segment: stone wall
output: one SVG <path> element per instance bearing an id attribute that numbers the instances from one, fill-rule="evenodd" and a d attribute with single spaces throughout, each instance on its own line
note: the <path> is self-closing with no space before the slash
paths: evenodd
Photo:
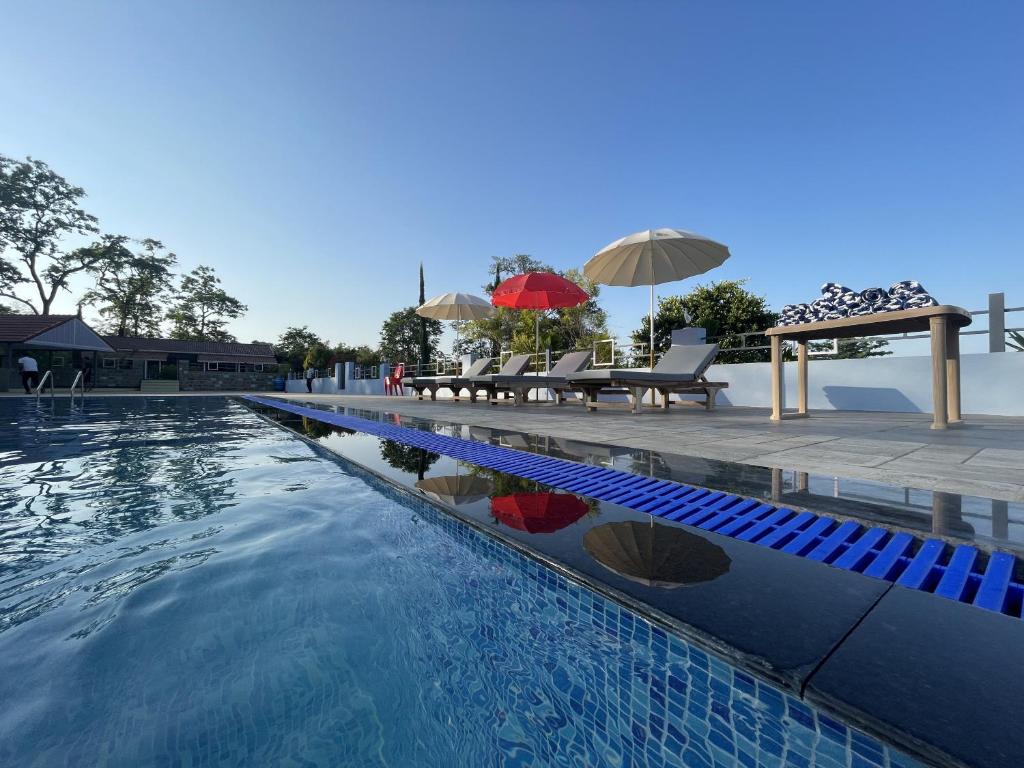
<path id="1" fill-rule="evenodd" d="M 269 391 L 273 388 L 272 383 L 278 374 L 274 371 L 256 372 L 217 372 L 195 371 L 184 368 L 185 364 L 179 364 L 178 377 L 181 391 Z"/>
<path id="2" fill-rule="evenodd" d="M 138 388 L 144 374 L 144 365 L 141 361 L 137 361 L 132 369 L 106 368 L 99 364 L 94 373 L 94 386 L 98 388 Z"/>

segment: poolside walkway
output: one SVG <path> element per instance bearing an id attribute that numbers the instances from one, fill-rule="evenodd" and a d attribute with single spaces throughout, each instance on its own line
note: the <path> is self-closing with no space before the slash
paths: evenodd
<path id="1" fill-rule="evenodd" d="M 767 409 L 727 407 L 709 413 L 700 408 L 677 408 L 665 413 L 654 409 L 637 416 L 624 411 L 610 410 L 588 413 L 578 406 L 531 405 L 520 407 L 445 401 L 419 401 L 409 397 L 314 395 L 273 393 L 277 396 L 336 405 L 389 410 L 412 416 L 630 447 L 848 478 L 1011 501 L 1024 501 L 1024 418 L 967 416 L 965 425 L 944 431 L 930 430 L 931 417 L 925 414 L 819 411 L 809 419 L 770 423 Z"/>

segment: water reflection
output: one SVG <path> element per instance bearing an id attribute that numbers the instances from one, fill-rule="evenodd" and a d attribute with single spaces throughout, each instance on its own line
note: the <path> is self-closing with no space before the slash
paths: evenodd
<path id="1" fill-rule="evenodd" d="M 232 450 L 244 450 L 252 425 L 244 411 L 221 400 L 211 402 L 199 397 L 187 404 L 172 401 L 87 401 L 84 410 L 58 406 L 42 413 L 31 404 L 15 400 L 3 404 L 3 420 L 12 426 L 0 436 L 0 452 L 5 458 L 0 470 L 0 568 L 38 565 L 78 551 L 83 546 L 108 542 L 170 522 L 201 518 L 235 505 L 237 492 Z"/>
<path id="2" fill-rule="evenodd" d="M 416 475 L 421 481 L 430 467 L 440 459 L 440 454 L 432 452 L 413 446 L 406 445 L 393 440 L 383 439 L 380 443 L 380 453 L 384 461 L 393 468 Z"/>
<path id="3" fill-rule="evenodd" d="M 586 502 L 573 494 L 545 492 L 536 493 L 518 493 L 506 496 L 496 496 L 491 499 L 491 511 L 496 521 L 512 528 L 530 533 L 553 533 L 569 526 L 588 514 L 591 509 Z"/>
<path id="4" fill-rule="evenodd" d="M 1024 504 L 980 497 L 950 494 L 849 478 L 841 478 L 647 450 L 449 422 L 440 422 L 413 416 L 399 416 L 395 413 L 337 406 L 331 411 L 398 424 L 404 427 L 434 432 L 592 465 L 597 465 L 768 501 L 778 505 L 801 508 L 840 519 L 849 518 L 870 525 L 878 524 L 903 529 L 919 535 L 925 532 L 957 543 L 965 539 L 983 547 L 1024 551 Z M 517 491 L 497 488 L 499 495 Z"/>
<path id="5" fill-rule="evenodd" d="M 488 498 L 493 492 L 493 486 L 488 480 L 472 475 L 457 475 L 437 476 L 418 480 L 415 485 L 420 490 L 429 497 L 441 502 L 452 506 L 471 503 Z"/>
<path id="6" fill-rule="evenodd" d="M 95 398 L 72 411 L 65 402 L 41 412 L 25 401 L 0 401 L 0 512 L 0 634 L 71 601 L 91 617 L 70 636 L 83 638 L 105 625 L 116 609 L 112 605 L 155 579 L 187 570 L 216 555 L 218 549 L 205 541 L 224 529 L 223 515 L 247 503 L 261 505 L 274 495 L 314 493 L 324 477 L 307 448 L 253 419 L 249 412 L 223 398 Z"/>
<path id="7" fill-rule="evenodd" d="M 653 521 L 649 523 L 627 521 L 603 524 L 590 529 L 583 537 L 584 549 L 601 565 L 623 577 L 646 586 L 673 588 L 710 581 L 728 572 L 732 560 L 722 548 L 703 537 L 690 533 L 682 528 L 657 523 Z"/>
<path id="8" fill-rule="evenodd" d="M 342 435 L 351 434 L 355 434 L 354 430 L 349 430 L 344 428 L 328 424 L 324 422 L 304 416 L 301 417 L 302 427 L 302 432 L 308 437 L 312 439 L 320 439 L 335 434 Z"/>

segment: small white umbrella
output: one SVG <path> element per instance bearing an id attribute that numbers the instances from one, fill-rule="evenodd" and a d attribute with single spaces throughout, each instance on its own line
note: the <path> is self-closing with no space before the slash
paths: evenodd
<path id="1" fill-rule="evenodd" d="M 453 292 L 434 297 L 416 309 L 416 314 L 425 317 L 438 320 L 461 321 L 482 319 L 493 315 L 494 309 L 489 301 L 475 295 Z"/>
<path id="2" fill-rule="evenodd" d="M 650 358 L 652 369 L 654 364 L 654 337 L 655 285 L 679 280 L 704 273 L 722 264 L 730 255 L 727 246 L 700 235 L 682 230 L 663 228 L 635 233 L 609 244 L 589 260 L 584 267 L 584 275 L 598 284 L 621 286 L 651 285 L 650 326 Z"/>
<path id="3" fill-rule="evenodd" d="M 454 321 L 465 321 L 482 319 L 492 316 L 495 311 L 490 301 L 471 294 L 455 292 L 449 292 L 435 297 L 426 302 L 415 310 L 417 315 L 432 319 Z M 458 342 L 459 335 L 458 326 L 456 326 L 456 347 Z"/>

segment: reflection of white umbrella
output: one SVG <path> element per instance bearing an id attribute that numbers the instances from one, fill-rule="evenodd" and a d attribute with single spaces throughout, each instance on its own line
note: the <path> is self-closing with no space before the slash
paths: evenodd
<path id="1" fill-rule="evenodd" d="M 415 486 L 428 496 L 453 506 L 480 500 L 488 497 L 493 490 L 492 484 L 485 479 L 470 475 L 463 476 L 454 475 L 452 476 L 438 476 L 418 481 Z"/>
<path id="2" fill-rule="evenodd" d="M 416 314 L 430 319 L 456 321 L 465 321 L 482 319 L 492 316 L 495 310 L 489 301 L 474 295 L 455 292 L 451 292 L 434 297 L 416 309 Z M 458 325 L 456 326 L 456 347 L 459 339 Z"/>
<path id="3" fill-rule="evenodd" d="M 604 524 L 590 529 L 583 537 L 584 549 L 603 566 L 625 578 L 649 587 L 671 588 L 710 581 L 729 572 L 731 559 L 724 549 L 701 536 L 688 532 L 683 527 L 655 523 L 652 516 L 649 525 L 633 520 Z"/>
<path id="4" fill-rule="evenodd" d="M 611 243 L 589 260 L 584 267 L 585 276 L 597 283 L 618 286 L 651 285 L 650 334 L 650 357 L 652 368 L 654 364 L 654 335 L 655 285 L 679 280 L 704 273 L 722 264 L 730 255 L 728 247 L 700 235 L 681 230 L 665 228 L 638 232 Z"/>

